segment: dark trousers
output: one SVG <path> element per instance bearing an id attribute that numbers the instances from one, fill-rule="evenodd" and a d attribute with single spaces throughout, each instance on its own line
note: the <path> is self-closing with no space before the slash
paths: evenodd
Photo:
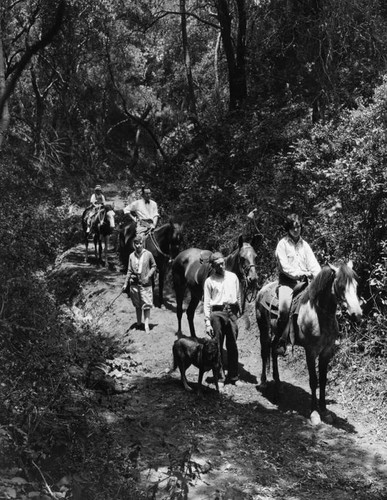
<path id="1" fill-rule="evenodd" d="M 214 332 L 214 336 L 218 341 L 220 353 L 222 353 L 223 343 L 226 338 L 226 345 L 228 360 L 228 372 L 227 379 L 234 381 L 234 380 L 238 380 L 238 353 L 237 340 L 238 334 L 237 317 L 232 311 L 212 311 L 210 319 L 212 328 Z M 223 362 L 222 364 L 222 372 L 223 370 Z"/>

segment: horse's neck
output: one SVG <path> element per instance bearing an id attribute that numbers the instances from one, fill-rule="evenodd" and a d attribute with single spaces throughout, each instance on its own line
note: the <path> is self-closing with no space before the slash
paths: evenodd
<path id="1" fill-rule="evenodd" d="M 168 237 L 169 224 L 164 224 L 152 232 L 152 236 L 161 250 L 166 253 L 168 253 L 169 246 L 168 241 L 169 243 L 169 238 L 164 236 L 167 235 Z"/>
<path id="2" fill-rule="evenodd" d="M 336 311 L 338 302 L 334 292 L 333 285 L 333 281 L 323 289 L 316 293 L 314 299 L 314 304 L 318 307 L 326 312 L 334 313 Z"/>
<path id="3" fill-rule="evenodd" d="M 233 272 L 239 277 L 240 277 L 240 272 L 238 264 L 238 258 L 239 249 L 237 249 L 226 257 L 225 260 L 225 264 L 226 270 Z"/>

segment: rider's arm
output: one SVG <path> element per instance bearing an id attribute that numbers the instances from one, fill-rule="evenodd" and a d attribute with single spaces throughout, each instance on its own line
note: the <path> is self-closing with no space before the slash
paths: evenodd
<path id="1" fill-rule="evenodd" d="M 131 274 L 132 276 L 132 272 L 130 258 L 129 256 L 128 269 L 124 283 L 123 287 L 123 291 L 126 290 L 127 287 L 130 280 Z"/>
<path id="2" fill-rule="evenodd" d="M 159 220 L 159 216 L 157 213 L 157 215 L 153 217 L 153 227 L 156 228 Z"/>
<path id="3" fill-rule="evenodd" d="M 307 242 L 304 241 L 305 254 L 308 271 L 315 277 L 320 272 L 321 268 L 310 246 Z"/>
<path id="4" fill-rule="evenodd" d="M 154 257 L 152 253 L 150 253 L 149 260 L 149 264 L 150 270 L 149 268 L 148 278 L 151 278 L 154 274 L 155 273 L 157 268 L 156 263 Z"/>
<path id="5" fill-rule="evenodd" d="M 134 222 L 137 222 L 137 214 L 135 204 L 135 202 L 132 202 L 123 209 L 124 214 L 129 214 L 129 215 Z"/>

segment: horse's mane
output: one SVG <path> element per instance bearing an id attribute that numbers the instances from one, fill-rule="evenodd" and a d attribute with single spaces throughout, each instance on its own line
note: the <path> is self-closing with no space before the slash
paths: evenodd
<path id="1" fill-rule="evenodd" d="M 346 264 L 344 262 L 338 269 L 336 275 L 336 281 L 337 287 L 340 291 L 341 290 L 345 289 L 348 284 L 353 281 L 358 279 L 358 277 L 354 270 Z"/>
<path id="2" fill-rule="evenodd" d="M 345 290 L 346 286 L 352 281 L 357 278 L 356 273 L 347 264 L 343 263 L 338 267 L 337 272 L 328 266 L 324 266 L 320 272 L 309 285 L 302 299 L 302 304 L 309 300 L 312 306 L 315 306 L 318 300 L 319 295 L 328 288 L 332 287 L 334 279 L 336 279 L 336 283 L 335 288 L 338 290 Z"/>
<path id="3" fill-rule="evenodd" d="M 302 298 L 301 302 L 305 303 L 309 300 L 312 307 L 316 305 L 319 297 L 321 293 L 332 286 L 333 281 L 335 277 L 335 271 L 328 266 L 324 266 L 315 278 L 311 282 Z"/>

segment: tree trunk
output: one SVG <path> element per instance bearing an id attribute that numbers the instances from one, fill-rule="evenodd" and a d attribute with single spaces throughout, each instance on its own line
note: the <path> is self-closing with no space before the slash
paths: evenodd
<path id="1" fill-rule="evenodd" d="M 14 90 L 17 82 L 21 76 L 24 70 L 31 60 L 33 56 L 49 44 L 58 32 L 62 22 L 66 5 L 65 0 L 61 0 L 55 14 L 55 21 L 49 30 L 37 41 L 26 49 L 26 50 L 7 81 L 5 81 L 3 54 L 1 49 L 0 62 L 0 70 L 3 74 L 3 79 L 0 73 L 0 104 L 0 131 L 1 135 L 0 140 L 0 146 L 6 132 L 9 120 L 8 111 L 8 101 Z M 0 31 L 0 40 L 2 35 Z"/>
<path id="2" fill-rule="evenodd" d="M 185 69 L 187 81 L 187 101 L 186 106 L 188 111 L 196 121 L 197 118 L 196 103 L 193 81 L 191 62 L 188 48 L 187 25 L 186 8 L 186 4 L 185 0 L 180 0 L 181 25 L 182 39 L 183 53 Z"/>
<path id="3" fill-rule="evenodd" d="M 9 111 L 8 104 L 9 103 L 5 102 L 2 112 L 0 116 L 0 149 L 1 149 L 4 139 L 8 127 L 9 121 Z M 2 39 L 1 24 L 0 26 L 0 96 L 4 95 L 5 89 L 5 65 L 3 51 Z"/>
<path id="4" fill-rule="evenodd" d="M 216 4 L 221 31 L 222 40 L 228 66 L 229 86 L 230 97 L 229 106 L 231 111 L 243 105 L 247 95 L 247 89 L 245 59 L 246 15 L 245 0 L 236 0 L 237 13 L 236 42 L 233 42 L 232 29 L 232 18 L 227 0 L 217 0 Z"/>

